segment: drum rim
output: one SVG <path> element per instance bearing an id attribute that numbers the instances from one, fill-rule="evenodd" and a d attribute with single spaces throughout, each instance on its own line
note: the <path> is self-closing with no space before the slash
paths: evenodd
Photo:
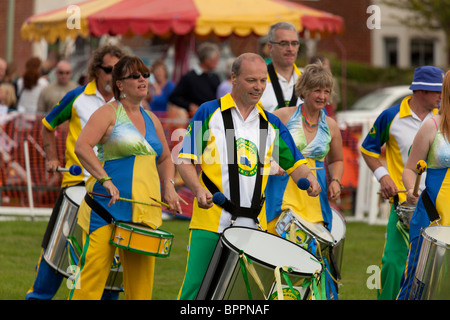
<path id="1" fill-rule="evenodd" d="M 422 233 L 422 237 L 430 242 L 445 248 L 450 249 L 450 243 L 446 243 L 438 239 L 437 239 L 426 233 L 426 229 L 427 230 L 444 227 L 446 228 L 450 228 L 450 226 L 443 225 L 440 225 L 436 226 L 429 226 L 423 229 Z"/>
<path id="2" fill-rule="evenodd" d="M 309 255 L 316 260 L 319 267 L 320 268 L 313 273 L 309 273 L 297 271 L 292 269 L 291 274 L 301 276 L 313 276 L 315 272 L 323 272 L 323 266 L 312 253 L 297 244 L 278 236 L 265 231 L 243 226 L 230 226 L 223 230 L 221 237 L 225 244 L 237 253 L 239 253 L 242 251 L 234 245 L 228 241 L 224 235 L 227 230 L 232 229 L 247 229 L 252 231 L 261 232 L 286 242 L 291 246 L 293 245 L 297 248 L 299 248 L 304 251 Z M 262 265 L 271 269 L 274 269 L 281 266 L 275 266 L 259 259 L 249 254 L 244 252 L 248 256 L 254 261 Z"/>
<path id="3" fill-rule="evenodd" d="M 336 209 L 332 207 L 331 206 L 332 216 L 333 218 L 333 213 L 336 213 L 334 214 L 340 218 L 338 219 L 344 223 L 342 223 L 343 229 L 343 234 L 342 238 L 338 240 L 336 238 L 335 241 L 336 241 L 335 244 L 337 244 L 344 240 L 345 240 L 346 234 L 346 227 L 347 221 L 343 215 Z M 330 233 L 333 234 L 333 232 L 331 229 Z M 333 228 L 334 222 L 333 224 L 332 222 L 332 230 Z M 333 237 L 334 239 L 334 236 Z"/>
<path id="4" fill-rule="evenodd" d="M 131 230 L 131 228 L 123 227 L 123 225 L 127 226 L 128 225 L 132 225 L 137 227 L 136 229 L 133 229 L 133 232 L 137 232 L 137 233 L 154 235 L 163 238 L 173 238 L 174 236 L 173 234 L 165 230 L 161 229 L 151 229 L 153 230 L 157 230 L 161 232 L 162 233 L 158 233 L 151 231 L 143 230 L 138 227 L 143 226 L 145 227 L 146 226 L 138 223 L 123 221 L 115 221 L 113 224 L 127 230 Z"/>
<path id="5" fill-rule="evenodd" d="M 71 203 L 80 207 L 81 203 L 83 200 L 79 203 L 76 203 L 72 198 L 67 195 L 67 190 L 71 189 L 72 188 L 80 189 L 84 189 L 85 193 L 87 192 L 85 187 L 84 186 L 80 186 L 74 185 L 76 186 L 69 186 L 63 189 L 64 201 L 64 199 L 68 199 Z M 85 195 L 84 193 L 83 197 L 84 199 L 84 195 Z"/>
<path id="6" fill-rule="evenodd" d="M 326 227 L 319 223 L 312 222 L 308 221 L 297 214 L 292 210 L 291 209 L 287 209 L 283 211 L 288 211 L 297 219 L 301 225 L 301 226 L 297 225 L 297 226 L 302 228 L 305 232 L 307 232 L 309 236 L 315 238 L 322 243 L 330 245 L 332 245 L 337 242 L 336 241 L 330 231 L 326 229 Z M 319 235 L 315 233 L 305 224 L 303 224 L 303 221 L 312 224 L 316 224 L 321 226 L 327 232 L 331 239 L 329 240 L 326 239 L 320 235 Z M 302 221 L 299 220 L 300 218 Z"/>

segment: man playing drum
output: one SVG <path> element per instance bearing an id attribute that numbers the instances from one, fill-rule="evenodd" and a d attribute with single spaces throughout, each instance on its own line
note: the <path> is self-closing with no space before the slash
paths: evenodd
<path id="1" fill-rule="evenodd" d="M 258 218 L 263 202 L 262 196 L 270 169 L 270 158 L 276 159 L 280 166 L 297 182 L 300 178 L 305 177 L 310 181 L 310 187 L 307 192 L 311 196 L 317 196 L 321 190 L 317 180 L 305 164 L 307 162 L 296 147 L 290 134 L 278 118 L 264 111 L 259 101 L 266 85 L 267 77 L 267 68 L 263 59 L 258 55 L 251 53 L 244 53 L 235 60 L 232 67 L 232 92 L 217 100 L 206 102 L 197 111 L 188 127 L 178 158 L 177 167 L 182 178 L 195 195 L 192 218 L 190 226 L 189 251 L 185 277 L 177 299 L 195 299 L 221 233 L 234 222 L 234 226 L 240 225 L 256 228 L 258 224 Z M 212 203 L 213 195 L 220 191 L 237 209 L 230 212 Z M 198 163 L 202 171 L 199 179 L 196 169 Z M 261 223 L 265 225 L 264 217 L 259 217 Z"/>
<path id="2" fill-rule="evenodd" d="M 416 133 L 424 123 L 436 113 L 441 99 L 443 73 L 441 69 L 431 66 L 424 66 L 415 69 L 414 78 L 410 88 L 413 92 L 412 96 L 405 97 L 401 103 L 387 109 L 380 114 L 361 146 L 362 155 L 368 166 L 373 172 L 380 184 L 382 197 L 386 199 L 394 197 L 388 221 L 386 240 L 381 266 L 381 287 L 378 292 L 378 300 L 394 300 L 399 292 L 401 277 L 405 267 L 406 258 L 408 251 L 408 242 L 403 237 L 404 232 L 398 223 L 399 219 L 396 212 L 396 202 L 401 203 L 407 199 L 405 193 L 398 193 L 399 190 L 404 190 L 402 179 L 402 172 L 409 155 L 409 151 Z M 380 158 L 382 145 L 386 145 L 386 156 L 387 170 L 383 165 Z M 421 190 L 425 187 L 422 182 Z"/>

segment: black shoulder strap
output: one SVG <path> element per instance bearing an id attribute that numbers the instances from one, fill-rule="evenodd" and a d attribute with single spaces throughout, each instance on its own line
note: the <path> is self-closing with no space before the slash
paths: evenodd
<path id="1" fill-rule="evenodd" d="M 239 207 L 240 201 L 240 194 L 239 175 L 237 157 L 236 140 L 232 118 L 231 109 L 227 109 L 222 112 L 222 116 L 224 124 L 226 138 L 227 150 L 228 171 L 229 171 L 228 178 L 229 176 L 230 196 L 230 201 Z"/>
<path id="2" fill-rule="evenodd" d="M 279 83 L 277 75 L 274 68 L 273 63 L 269 63 L 267 67 L 268 69 L 268 73 L 270 77 L 271 81 L 277 100 L 278 104 L 278 108 L 281 108 L 286 106 L 284 96 Z M 294 87 L 292 94 L 290 102 L 289 101 L 289 106 L 296 106 L 297 101 L 297 97 L 295 95 L 295 89 Z"/>
<path id="3" fill-rule="evenodd" d="M 423 203 L 428 215 L 431 222 L 438 220 L 440 217 L 436 209 L 436 208 L 428 194 L 427 190 L 425 189 L 422 193 L 422 199 Z"/>
<path id="4" fill-rule="evenodd" d="M 105 209 L 97 202 L 91 197 L 90 197 L 88 193 L 87 192 L 84 198 L 89 207 L 93 210 L 102 218 L 108 223 L 111 223 L 113 220 L 113 218 L 109 212 Z"/>

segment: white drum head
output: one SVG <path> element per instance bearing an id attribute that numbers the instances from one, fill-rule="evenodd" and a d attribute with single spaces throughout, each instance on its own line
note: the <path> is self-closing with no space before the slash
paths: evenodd
<path id="1" fill-rule="evenodd" d="M 295 244 L 278 236 L 254 229 L 242 227 L 230 227 L 225 230 L 223 234 L 224 242 L 238 252 L 242 250 L 249 258 L 259 262 L 259 263 L 267 265 L 273 269 L 277 267 L 288 267 L 292 268 L 293 272 L 305 275 L 313 275 L 316 271 L 321 272 L 322 266 L 312 254 L 306 250 Z"/>
<path id="2" fill-rule="evenodd" d="M 449 247 L 450 247 L 450 226 L 431 226 L 426 228 L 425 228 L 423 232 L 426 237 L 430 238 L 442 246 Z"/>
<path id="3" fill-rule="evenodd" d="M 338 242 L 342 240 L 345 236 L 346 230 L 346 225 L 345 221 L 338 211 L 337 212 L 333 207 L 332 210 L 332 226 L 331 233 L 335 241 Z"/>
<path id="4" fill-rule="evenodd" d="M 313 235 L 323 240 L 323 242 L 328 243 L 333 243 L 334 239 L 331 233 L 320 223 L 314 223 L 306 220 L 301 217 L 293 212 L 292 213 L 294 216 L 302 226 L 313 233 Z"/>
<path id="5" fill-rule="evenodd" d="M 83 199 L 86 193 L 86 189 L 85 186 L 73 186 L 65 189 L 65 195 L 73 202 L 79 206 L 80 206 Z"/>

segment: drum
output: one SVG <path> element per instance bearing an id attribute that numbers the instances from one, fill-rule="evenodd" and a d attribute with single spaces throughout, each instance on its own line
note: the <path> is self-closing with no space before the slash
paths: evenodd
<path id="1" fill-rule="evenodd" d="M 398 219 L 400 223 L 405 229 L 409 230 L 410 225 L 410 221 L 413 213 L 415 210 L 416 206 L 408 203 L 407 201 L 404 201 L 397 206 L 395 210 L 398 216 Z"/>
<path id="2" fill-rule="evenodd" d="M 285 292 L 286 286 L 293 287 L 317 278 L 322 272 L 322 265 L 310 252 L 292 242 L 272 234 L 255 229 L 244 227 L 230 227 L 225 229 L 218 242 L 197 296 L 196 300 L 258 300 L 267 299 L 276 293 L 276 274 L 281 267 L 288 270 L 284 275 L 288 277 L 289 281 L 284 277 L 283 287 Z M 302 293 L 296 292 L 295 295 L 303 299 L 308 296 L 307 292 Z"/>
<path id="3" fill-rule="evenodd" d="M 134 252 L 159 257 L 169 257 L 174 236 L 169 232 L 159 229 L 153 229 L 144 225 L 128 222 L 118 221 L 114 223 L 114 227 L 111 235 L 110 242 L 117 247 Z"/>
<path id="4" fill-rule="evenodd" d="M 315 254 L 316 252 L 315 248 L 318 241 L 322 251 L 330 246 L 334 243 L 334 239 L 331 233 L 320 223 L 313 223 L 304 219 L 289 209 L 282 212 L 275 226 L 276 232 L 282 237 L 300 245 Z"/>
<path id="5" fill-rule="evenodd" d="M 344 218 L 336 209 L 332 208 L 332 222 L 331 235 L 333 236 L 334 242 L 332 247 L 332 251 L 335 261 L 336 266 L 340 274 L 340 270 L 342 270 L 342 266 L 344 247 L 346 231 L 346 222 Z"/>
<path id="6" fill-rule="evenodd" d="M 64 276 L 69 278 L 74 274 L 80 257 L 82 252 L 82 230 L 77 223 L 77 215 L 79 207 L 86 192 L 85 186 L 74 186 L 63 189 L 63 198 L 55 225 L 49 239 L 48 244 L 43 256 L 45 261 L 54 269 Z M 122 278 L 123 272 L 120 263 L 116 257 L 113 264 L 106 284 L 105 289 L 116 291 L 122 291 Z"/>
<path id="7" fill-rule="evenodd" d="M 446 300 L 450 299 L 450 281 L 449 277 L 450 257 L 450 226 L 429 226 L 422 231 L 422 244 L 419 255 L 416 269 L 409 297 L 410 300 Z"/>

